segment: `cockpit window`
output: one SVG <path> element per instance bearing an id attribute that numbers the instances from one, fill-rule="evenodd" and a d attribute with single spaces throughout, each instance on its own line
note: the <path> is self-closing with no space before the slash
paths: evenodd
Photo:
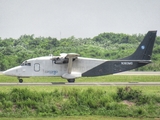
<path id="1" fill-rule="evenodd" d="M 22 63 L 21 66 L 24 66 L 24 63 Z"/>
<path id="2" fill-rule="evenodd" d="M 21 66 L 31 66 L 31 63 L 29 63 L 26 61 L 22 63 Z"/>
<path id="3" fill-rule="evenodd" d="M 25 66 L 31 66 L 31 63 L 26 63 Z"/>

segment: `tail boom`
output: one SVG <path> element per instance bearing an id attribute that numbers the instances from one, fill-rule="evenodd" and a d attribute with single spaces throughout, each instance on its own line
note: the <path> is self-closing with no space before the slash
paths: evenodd
<path id="1" fill-rule="evenodd" d="M 104 63 L 82 74 L 82 76 L 88 76 L 86 77 L 93 76 L 99 76 L 113 74 L 126 71 L 131 70 L 136 68 L 141 67 L 150 63 L 151 63 L 151 60 L 114 60 L 112 61 L 107 61 Z"/>

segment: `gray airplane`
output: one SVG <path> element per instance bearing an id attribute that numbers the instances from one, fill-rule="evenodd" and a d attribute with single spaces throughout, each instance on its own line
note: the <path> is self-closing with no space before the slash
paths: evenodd
<path id="1" fill-rule="evenodd" d="M 113 74 L 117 73 L 134 69 L 148 64 L 151 63 L 151 57 L 154 44 L 157 31 L 149 31 L 146 35 L 143 40 L 140 44 L 135 52 L 131 55 L 127 57 L 121 59 L 113 60 L 109 60 L 99 59 L 89 58 L 79 57 L 79 54 L 76 53 L 60 54 L 60 56 L 51 56 L 53 55 L 43 57 L 33 58 L 25 61 L 19 66 L 10 69 L 3 72 L 3 74 L 11 76 L 16 76 L 21 84 L 23 82 L 23 77 L 42 76 L 59 76 L 68 80 L 68 82 L 74 82 L 75 78 L 84 77 L 89 77 L 106 75 Z"/>

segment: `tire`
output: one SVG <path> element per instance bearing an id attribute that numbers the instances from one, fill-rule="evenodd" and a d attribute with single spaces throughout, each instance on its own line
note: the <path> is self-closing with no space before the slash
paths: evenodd
<path id="1" fill-rule="evenodd" d="M 19 79 L 19 83 L 23 83 L 23 79 Z"/>
<path id="2" fill-rule="evenodd" d="M 68 79 L 69 84 L 70 83 L 74 83 L 75 81 L 75 79 Z"/>

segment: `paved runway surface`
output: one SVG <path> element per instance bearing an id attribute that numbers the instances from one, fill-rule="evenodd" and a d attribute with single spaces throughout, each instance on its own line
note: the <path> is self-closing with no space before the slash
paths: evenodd
<path id="1" fill-rule="evenodd" d="M 80 82 L 70 83 L 58 82 L 60 83 L 56 82 L 51 82 L 53 83 L 0 83 L 0 86 L 160 86 L 160 82 Z"/>

